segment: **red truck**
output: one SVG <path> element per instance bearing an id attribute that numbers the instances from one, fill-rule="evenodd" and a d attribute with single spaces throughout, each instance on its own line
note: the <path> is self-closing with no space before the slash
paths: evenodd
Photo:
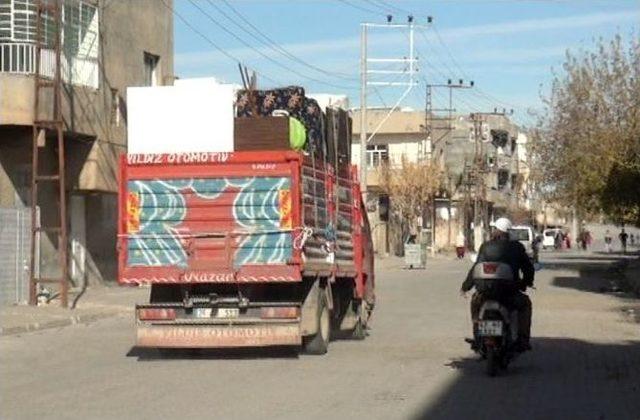
<path id="1" fill-rule="evenodd" d="M 375 300 L 373 254 L 370 228 L 362 201 L 356 168 L 350 164 L 336 168 L 297 151 L 241 151 L 225 153 L 220 152 L 123 155 L 120 164 L 118 243 L 119 283 L 123 285 L 150 284 L 150 302 L 136 306 L 137 346 L 167 348 L 211 348 L 284 345 L 301 346 L 308 353 L 325 354 L 331 337 L 343 334 L 363 340 Z"/>

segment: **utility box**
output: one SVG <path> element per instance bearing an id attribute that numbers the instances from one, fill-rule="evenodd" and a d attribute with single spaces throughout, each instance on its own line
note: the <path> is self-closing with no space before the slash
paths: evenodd
<path id="1" fill-rule="evenodd" d="M 426 254 L 423 248 L 420 243 L 416 244 L 404 243 L 405 265 L 408 269 L 417 268 L 424 269 L 426 264 Z"/>

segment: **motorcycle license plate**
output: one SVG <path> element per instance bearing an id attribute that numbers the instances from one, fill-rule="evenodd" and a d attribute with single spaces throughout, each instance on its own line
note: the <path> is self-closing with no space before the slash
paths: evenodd
<path id="1" fill-rule="evenodd" d="M 216 313 L 216 317 L 219 318 L 238 318 L 239 314 L 239 308 L 218 308 Z"/>
<path id="2" fill-rule="evenodd" d="M 503 329 L 503 325 L 502 321 L 479 321 L 478 326 L 478 332 L 480 336 L 502 336 Z"/>

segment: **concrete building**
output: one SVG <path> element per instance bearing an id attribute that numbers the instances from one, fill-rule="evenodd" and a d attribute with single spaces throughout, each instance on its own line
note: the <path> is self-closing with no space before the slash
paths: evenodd
<path id="1" fill-rule="evenodd" d="M 440 239 L 436 241 L 438 247 L 451 247 L 460 230 L 464 234 L 469 247 L 476 248 L 487 237 L 490 222 L 503 215 L 513 218 L 520 210 L 523 193 L 523 175 L 519 170 L 524 166 L 519 157 L 526 156 L 525 142 L 518 143 L 520 128 L 505 115 L 499 114 L 484 113 L 474 116 L 456 116 L 450 133 L 445 136 L 442 141 L 434 144 L 433 154 L 442 166 L 445 173 L 445 188 L 448 196 L 438 205 L 436 230 L 443 231 L 446 224 L 447 235 L 439 235 Z"/>
<path id="2" fill-rule="evenodd" d="M 66 188 L 68 208 L 69 248 L 73 257 L 71 271 L 73 283 L 96 282 L 115 279 L 116 261 L 117 179 L 119 155 L 126 152 L 127 113 L 126 87 L 172 84 L 174 79 L 173 46 L 173 16 L 171 10 L 155 0 L 118 1 L 112 0 L 62 0 L 62 78 L 64 82 L 62 109 L 65 131 Z M 36 0 L 6 0 L 0 3 L 0 207 L 18 209 L 31 207 L 32 126 L 34 122 L 35 25 Z M 42 234 L 40 242 L 40 268 L 42 277 L 52 276 L 58 268 L 55 238 Z M 57 216 L 57 195 L 53 187 L 43 186 L 39 200 L 41 225 L 45 225 Z M 54 133 L 46 133 L 40 148 L 41 173 L 56 167 L 57 153 Z M 55 65 L 54 50 L 44 49 L 41 55 L 41 73 L 52 78 Z M 41 97 L 40 118 L 53 110 L 53 97 Z M 45 21 L 45 38 L 52 33 L 51 22 Z"/>
<path id="3" fill-rule="evenodd" d="M 397 253 L 401 250 L 402 234 L 388 217 L 388 201 L 381 190 L 377 175 L 377 168 L 386 161 L 397 165 L 403 157 L 413 162 L 423 159 L 430 159 L 439 166 L 443 177 L 443 185 L 432 206 L 422 217 L 423 241 L 437 250 L 454 247 L 456 236 L 462 230 L 470 247 L 479 242 L 488 230 L 490 221 L 523 205 L 525 186 L 523 179 L 528 175 L 526 157 L 526 138 L 517 126 L 505 115 L 482 115 L 477 123 L 468 115 L 457 115 L 452 122 L 439 118 L 431 118 L 434 128 L 428 136 L 426 128 L 425 111 L 403 110 L 396 111 L 387 117 L 388 109 L 369 109 L 367 113 L 367 125 L 369 135 L 387 118 L 367 146 L 368 177 L 368 210 L 374 233 L 374 247 L 378 253 Z M 360 112 L 353 110 L 352 162 L 360 164 L 360 148 L 359 144 Z M 477 152 L 483 167 L 478 176 L 481 180 L 471 180 Z M 475 195 L 482 197 L 477 207 L 479 212 L 474 213 Z M 430 234 L 435 225 L 435 235 Z"/>
<path id="4" fill-rule="evenodd" d="M 367 110 L 367 131 L 369 136 L 387 117 L 367 146 L 367 207 L 374 238 L 374 249 L 379 255 L 400 252 L 402 238 L 398 228 L 393 226 L 393 220 L 389 221 L 389 211 L 387 198 L 381 189 L 378 177 L 378 169 L 385 162 L 399 164 L 403 157 L 413 162 L 426 157 L 429 149 L 424 131 L 425 119 L 425 111 L 416 111 L 409 109 L 401 110 L 391 113 L 387 119 L 388 109 L 378 109 L 372 108 Z M 355 109 L 352 113 L 353 122 L 352 145 L 352 162 L 359 166 L 360 162 L 360 111 Z"/>

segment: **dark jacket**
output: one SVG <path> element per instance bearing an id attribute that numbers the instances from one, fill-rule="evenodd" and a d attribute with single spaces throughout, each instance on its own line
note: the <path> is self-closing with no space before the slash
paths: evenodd
<path id="1" fill-rule="evenodd" d="M 527 287 L 533 286 L 534 274 L 534 268 L 532 263 L 526 253 L 524 246 L 519 242 L 506 239 L 492 239 L 482 244 L 478 253 L 477 262 L 502 262 L 510 265 L 514 273 L 519 279 L 519 285 L 521 290 L 526 290 Z M 472 289 L 474 285 L 471 269 L 461 288 L 464 292 Z M 522 272 L 522 277 L 519 276 Z"/>

